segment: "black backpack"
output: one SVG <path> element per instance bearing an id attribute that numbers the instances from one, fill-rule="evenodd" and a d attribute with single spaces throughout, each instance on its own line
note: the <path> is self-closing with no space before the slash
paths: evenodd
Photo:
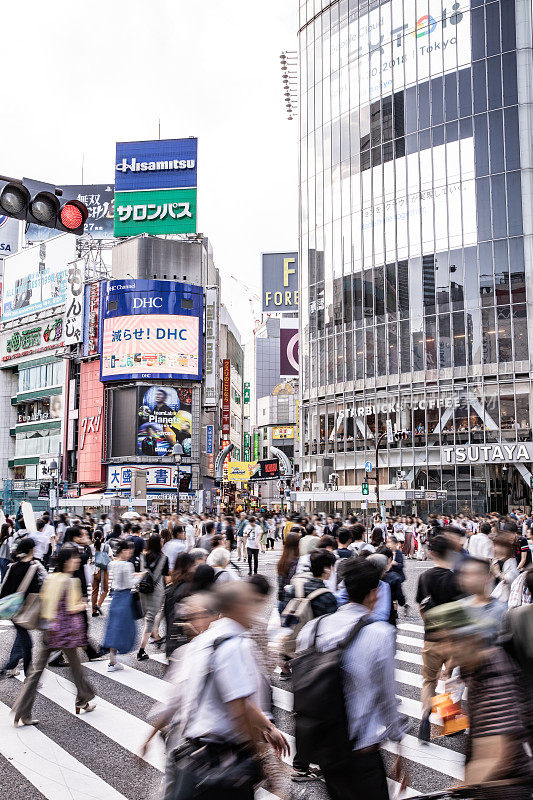
<path id="1" fill-rule="evenodd" d="M 298 654 L 291 662 L 293 681 L 296 741 L 298 754 L 301 760 L 319 764 L 322 769 L 332 768 L 345 762 L 350 758 L 353 747 L 350 740 L 343 688 L 343 679 L 341 663 L 342 651 L 353 642 L 363 627 L 371 623 L 369 616 L 364 616 L 358 622 L 345 639 L 328 651 L 317 651 L 316 641 L 320 623 L 324 617 L 319 618 L 315 627 L 312 643 L 308 649 Z"/>

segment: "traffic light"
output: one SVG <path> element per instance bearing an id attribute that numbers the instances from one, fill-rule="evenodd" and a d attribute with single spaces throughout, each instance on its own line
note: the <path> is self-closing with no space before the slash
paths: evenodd
<path id="1" fill-rule="evenodd" d="M 362 485 L 362 495 L 366 496 L 369 495 L 369 485 L 367 482 L 363 482 Z"/>
<path id="2" fill-rule="evenodd" d="M 77 199 L 61 200 L 62 190 L 57 188 L 56 193 L 46 190 L 37 191 L 33 196 L 27 186 L 21 181 L 14 179 L 0 179 L 0 214 L 64 232 L 80 235 L 84 233 L 84 225 L 88 216 L 87 207 Z"/>

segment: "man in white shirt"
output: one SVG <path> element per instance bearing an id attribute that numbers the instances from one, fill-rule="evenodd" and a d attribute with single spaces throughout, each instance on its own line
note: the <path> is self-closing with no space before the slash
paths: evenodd
<path id="1" fill-rule="evenodd" d="M 184 539 L 184 531 L 182 525 L 174 525 L 172 533 L 172 539 L 163 545 L 163 553 L 168 558 L 169 564 L 169 571 L 173 571 L 177 557 L 181 552 L 185 552 L 187 548 Z"/>
<path id="2" fill-rule="evenodd" d="M 258 556 L 260 547 L 261 537 L 263 532 L 261 527 L 256 521 L 255 517 L 251 516 L 248 523 L 244 528 L 243 533 L 247 550 L 247 555 L 249 571 L 248 575 L 252 575 L 252 561 L 254 574 L 257 574 L 258 570 Z"/>
<path id="3" fill-rule="evenodd" d="M 108 538 L 112 531 L 112 526 L 107 514 L 103 513 L 105 514 L 101 514 L 100 521 L 103 531 L 104 535 L 104 539 Z"/>
<path id="4" fill-rule="evenodd" d="M 215 621 L 186 647 L 183 662 L 183 672 L 188 675 L 187 698 L 182 718 L 184 740 L 194 740 L 195 750 L 203 742 L 211 742 L 206 747 L 206 758 L 210 767 L 221 762 L 231 753 L 242 755 L 242 745 L 250 752 L 254 752 L 257 734 L 273 747 L 278 757 L 288 753 L 288 745 L 282 733 L 270 722 L 261 709 L 261 674 L 253 655 L 252 643 L 246 634 L 253 624 L 256 612 L 256 602 L 250 586 L 243 582 L 230 582 L 217 589 L 217 600 L 222 618 Z M 215 786 L 202 792 L 202 797 L 209 800 L 254 800 L 254 785 L 237 785 L 226 789 Z"/>
<path id="5" fill-rule="evenodd" d="M 479 532 L 470 536 L 467 546 L 468 553 L 473 557 L 487 561 L 491 561 L 494 557 L 494 549 L 492 541 L 488 535 L 491 531 L 491 525 L 485 522 L 480 525 Z"/>
<path id="6" fill-rule="evenodd" d="M 36 531 L 28 532 L 28 535 L 35 541 L 34 558 L 44 564 L 51 544 L 51 539 L 49 534 L 45 533 L 44 529 L 45 527 L 45 521 L 39 518 L 36 522 Z"/>

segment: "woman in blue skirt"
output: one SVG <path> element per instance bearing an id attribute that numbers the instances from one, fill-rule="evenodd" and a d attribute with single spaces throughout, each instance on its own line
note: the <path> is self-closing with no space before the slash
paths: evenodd
<path id="1" fill-rule="evenodd" d="M 136 626 L 133 607 L 132 587 L 135 573 L 133 564 L 129 560 L 133 554 L 133 542 L 122 539 L 118 544 L 112 569 L 112 578 L 113 592 L 103 646 L 110 649 L 109 673 L 125 668 L 117 659 L 117 654 L 124 654 L 130 652 L 134 646 L 136 635 Z"/>

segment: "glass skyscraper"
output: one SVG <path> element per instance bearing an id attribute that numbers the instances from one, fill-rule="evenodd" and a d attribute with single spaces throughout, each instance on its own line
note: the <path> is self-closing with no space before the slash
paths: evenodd
<path id="1" fill-rule="evenodd" d="M 500 510 L 531 505 L 531 400 L 530 355 L 533 345 L 533 326 L 528 327 L 533 287 L 533 125 L 532 10 L 531 1 L 365 0 L 300 0 L 300 85 L 301 475 L 315 482 L 324 463 L 332 465 L 342 487 L 362 484 L 365 461 L 373 457 L 377 437 L 388 431 L 407 431 L 407 438 L 393 442 L 383 439 L 379 462 L 381 484 L 394 484 L 400 475 L 412 487 L 447 491 L 447 501 L 428 510 Z"/>

